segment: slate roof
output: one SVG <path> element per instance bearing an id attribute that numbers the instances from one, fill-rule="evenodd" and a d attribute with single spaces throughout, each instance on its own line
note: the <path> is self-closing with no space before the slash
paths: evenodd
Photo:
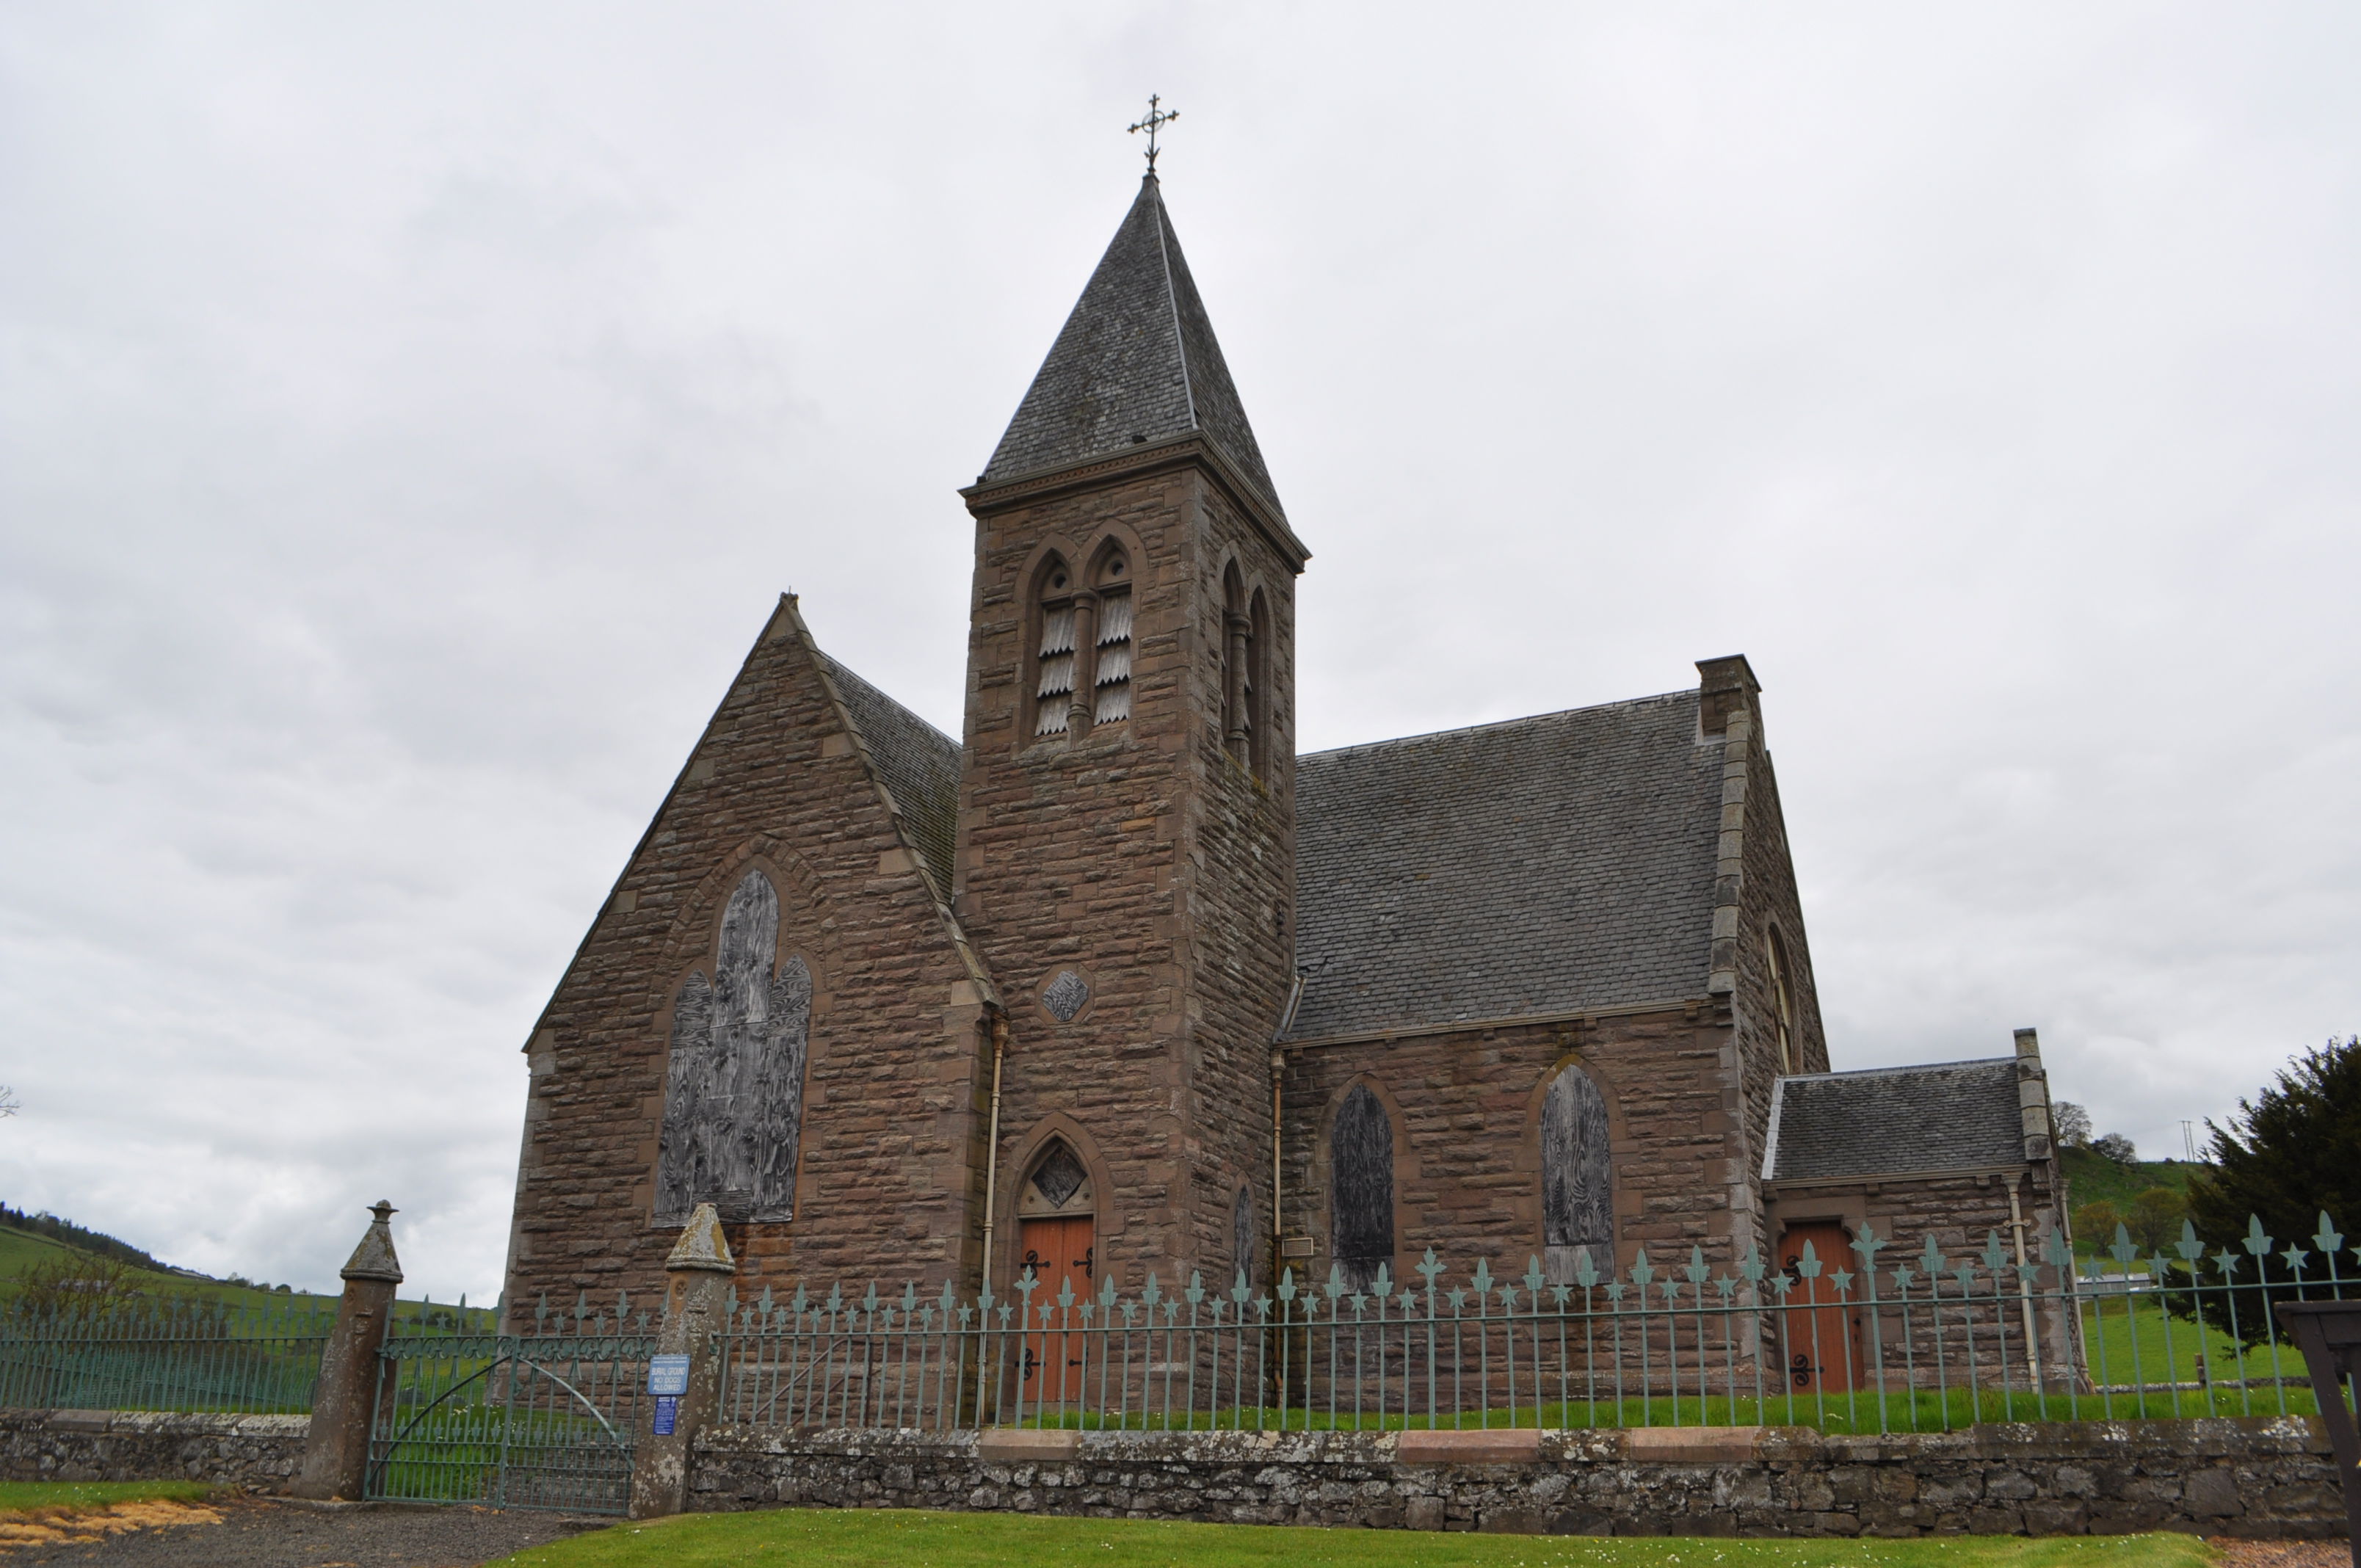
<path id="1" fill-rule="evenodd" d="M 1212 439 L 1274 506 L 1277 495 L 1163 203 L 1158 181 L 1150 175 L 1100 261 L 983 471 L 986 481 L 1082 462 L 1133 445 L 1197 432 Z"/>
<path id="2" fill-rule="evenodd" d="M 2017 1166 L 2026 1163 L 2015 1057 L 1782 1078 L 1776 1083 L 1763 1174 L 1769 1179 L 1805 1179 Z"/>
<path id="3" fill-rule="evenodd" d="M 836 661 L 823 654 L 854 725 L 867 747 L 883 782 L 901 810 L 939 890 L 947 896 L 952 883 L 961 746 L 956 741 Z"/>
<path id="4" fill-rule="evenodd" d="M 1405 1026 L 1703 997 L 1708 974 L 1724 742 L 1697 737 L 1698 694 L 1689 691 L 1301 756 L 1298 762 L 1298 962 L 1307 983 L 1290 1036 L 1301 1040 Z"/>

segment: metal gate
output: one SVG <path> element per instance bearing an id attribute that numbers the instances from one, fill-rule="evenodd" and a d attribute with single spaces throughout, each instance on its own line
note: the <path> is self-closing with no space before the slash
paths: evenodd
<path id="1" fill-rule="evenodd" d="M 585 1332 L 527 1335 L 432 1333 L 390 1337 L 381 1349 L 366 1493 L 371 1498 L 620 1514 L 625 1510 L 653 1333 L 604 1333 L 605 1319 L 576 1322 Z"/>

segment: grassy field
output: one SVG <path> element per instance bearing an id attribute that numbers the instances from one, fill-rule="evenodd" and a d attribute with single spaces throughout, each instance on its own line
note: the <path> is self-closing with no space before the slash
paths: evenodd
<path id="1" fill-rule="evenodd" d="M 2178 1535 L 2091 1538 L 1969 1537 L 1929 1541 L 1744 1541 L 1691 1538 L 1603 1539 L 1261 1527 L 893 1510 L 779 1509 L 625 1524 L 518 1553 L 487 1568 L 696 1568 L 703 1564 L 790 1563 L 805 1568 L 891 1565 L 900 1568 L 977 1568 L 1016 1563 L 1039 1568 L 1068 1564 L 1124 1568 L 1187 1564 L 1191 1568 L 2206 1568 L 2213 1559 L 2199 1541 Z"/>
<path id="2" fill-rule="evenodd" d="M 152 1501 L 197 1502 L 206 1500 L 225 1489 L 214 1484 L 172 1480 L 102 1483 L 0 1482 L 0 1511 L 15 1512 L 102 1508 L 124 1503 Z"/>
<path id="3" fill-rule="evenodd" d="M 2103 1200 L 2126 1209 L 2139 1192 L 2159 1187 L 2185 1193 L 2191 1175 L 2205 1168 L 2179 1160 L 2140 1161 L 2128 1166 L 2120 1165 L 2087 1148 L 2070 1148 L 2059 1151 L 2074 1205 L 2079 1206 Z"/>

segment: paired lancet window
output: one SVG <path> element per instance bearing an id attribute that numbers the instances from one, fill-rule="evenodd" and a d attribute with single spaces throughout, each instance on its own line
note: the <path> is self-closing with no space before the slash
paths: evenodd
<path id="1" fill-rule="evenodd" d="M 1249 593 L 1235 565 L 1225 569 L 1224 583 L 1223 699 L 1223 734 L 1224 748 L 1240 765 L 1258 773 L 1265 771 L 1269 747 L 1268 711 L 1268 613 L 1265 597 L 1259 587 Z"/>
<path id="2" fill-rule="evenodd" d="M 1133 599 L 1128 559 L 1121 549 L 1111 544 L 1102 551 L 1083 583 L 1061 558 L 1051 557 L 1040 570 L 1038 605 L 1040 639 L 1037 657 L 1034 737 L 1086 732 L 1093 727 L 1128 720 L 1132 706 Z"/>
<path id="3" fill-rule="evenodd" d="M 683 1223 L 697 1203 L 713 1202 L 724 1220 L 785 1221 L 792 1217 L 812 993 L 811 977 L 801 957 L 775 959 L 781 914 L 776 891 L 763 872 L 749 871 L 725 905 L 712 978 L 699 969 L 684 983 L 675 1003 L 653 1219 L 659 1223 Z"/>

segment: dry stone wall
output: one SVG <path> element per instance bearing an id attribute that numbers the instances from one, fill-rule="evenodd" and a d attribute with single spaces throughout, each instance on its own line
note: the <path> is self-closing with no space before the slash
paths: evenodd
<path id="1" fill-rule="evenodd" d="M 252 1416 L 59 1410 L 55 1411 L 0 1411 L 0 1479 L 33 1482 L 71 1482 L 174 1479 L 232 1484 L 260 1492 L 284 1492 L 299 1469 L 310 1418 L 303 1416 Z"/>
<path id="2" fill-rule="evenodd" d="M 1797 1430 L 1653 1430 L 1633 1432 L 1171 1433 L 818 1431 L 782 1435 L 718 1429 L 700 1441 L 690 1507 L 711 1511 L 778 1506 L 896 1507 L 1247 1523 L 1585 1534 L 1823 1537 L 2120 1533 L 2169 1530 L 2247 1537 L 2334 1538 L 2345 1533 L 2342 1506 L 2324 1435 L 2313 1421 L 2259 1420 L 1986 1426 L 1955 1433 L 1830 1438 Z"/>

